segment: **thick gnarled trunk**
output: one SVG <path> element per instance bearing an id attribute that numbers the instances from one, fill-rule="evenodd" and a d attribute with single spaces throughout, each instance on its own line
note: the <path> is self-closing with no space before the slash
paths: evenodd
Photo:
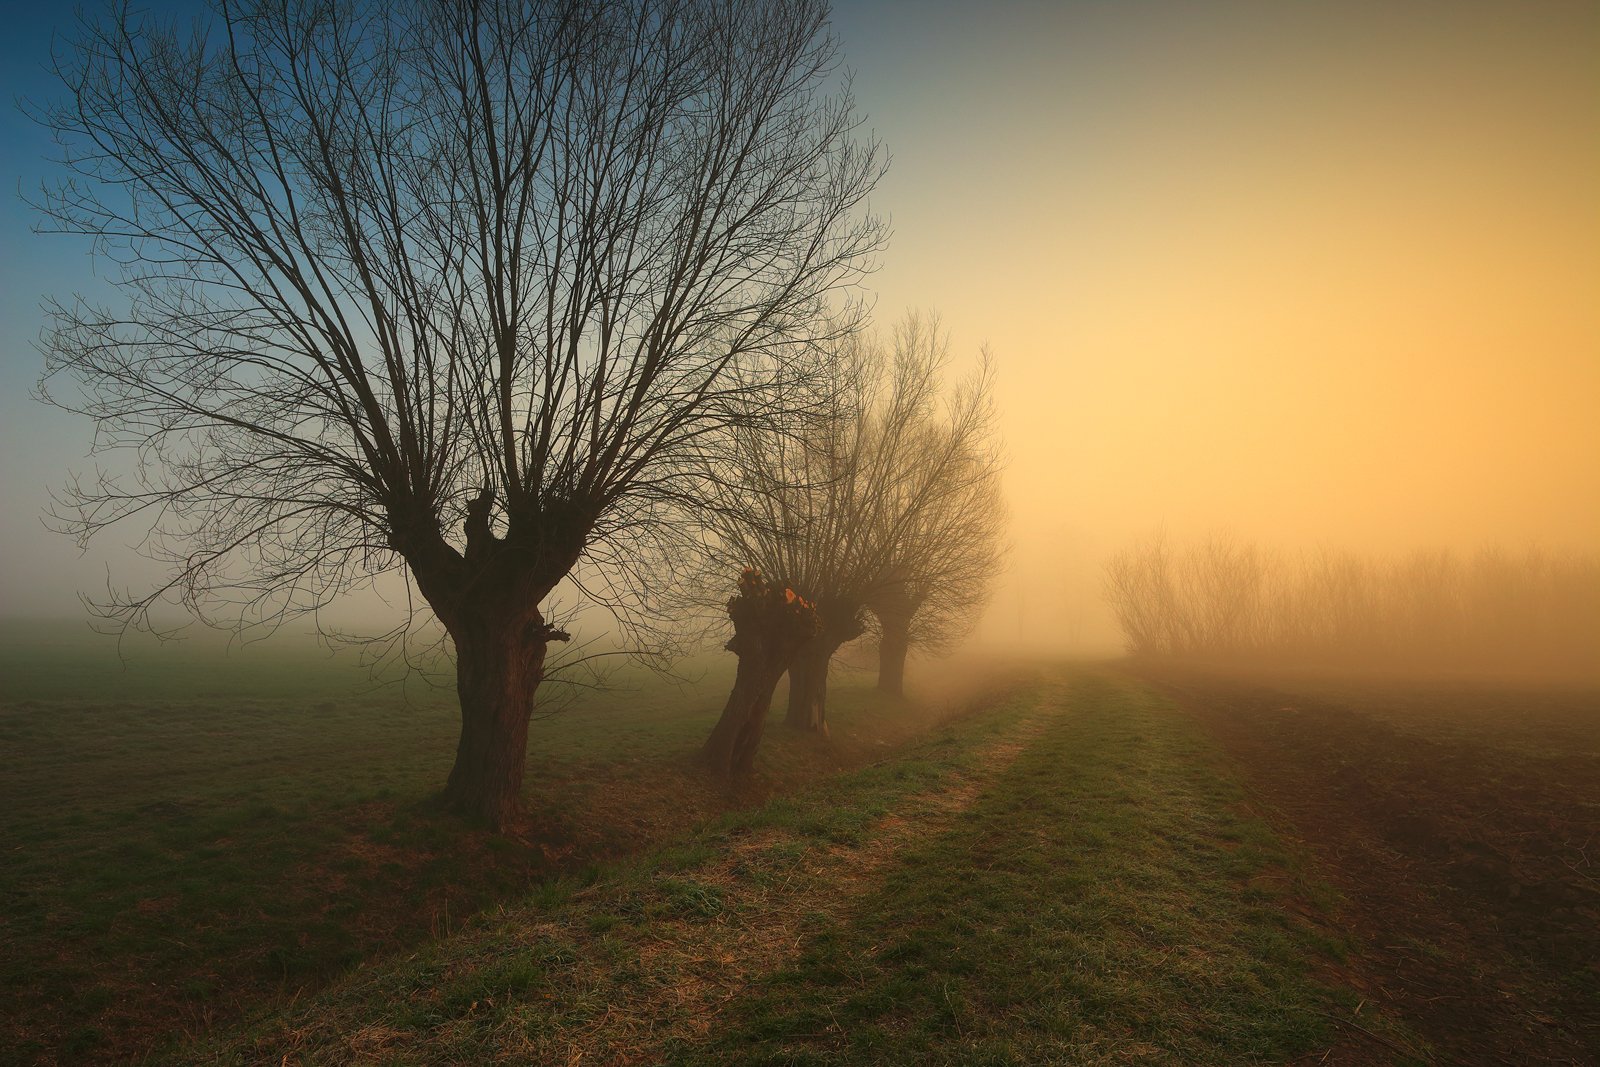
<path id="1" fill-rule="evenodd" d="M 774 690 L 784 671 L 789 668 L 798 650 L 813 638 L 821 624 L 812 605 L 786 586 L 768 581 L 753 569 L 746 569 L 739 580 L 739 593 L 726 606 L 736 632 L 726 647 L 739 657 L 734 686 L 721 717 L 703 747 L 702 756 L 713 771 L 734 777 L 751 773 Z"/>
<path id="2" fill-rule="evenodd" d="M 774 692 L 786 664 L 770 653 L 750 651 L 740 654 L 734 686 L 719 720 L 702 749 L 703 758 L 713 771 L 726 776 L 742 776 L 751 773 Z"/>
<path id="3" fill-rule="evenodd" d="M 461 727 L 455 761 L 439 800 L 446 810 L 503 831 L 519 812 L 530 718 L 551 641 L 566 641 L 569 635 L 547 624 L 538 607 L 575 560 L 583 545 L 584 520 L 549 510 L 525 519 L 513 514 L 511 531 L 503 538 L 490 531 L 491 491 L 486 489 L 467 506 L 465 553 L 448 546 L 428 517 L 394 513 L 389 543 L 405 556 L 418 587 L 450 635 L 455 652 Z"/>
<path id="4" fill-rule="evenodd" d="M 879 617 L 881 636 L 879 650 L 879 665 L 877 687 L 881 692 L 896 696 L 904 696 L 905 667 L 909 649 L 910 620 L 908 616 L 887 613 Z"/>
<path id="5" fill-rule="evenodd" d="M 479 616 L 453 632 L 457 664 L 457 686 L 461 712 L 461 730 L 454 764 L 440 799 L 445 809 L 498 830 L 504 829 L 519 811 L 526 758 L 528 726 L 550 640 L 537 610 L 528 617 L 496 618 Z"/>
<path id="6" fill-rule="evenodd" d="M 826 713 L 827 680 L 832 656 L 839 646 L 823 633 L 799 651 L 789 669 L 789 696 L 785 722 L 791 727 L 828 736 Z"/>
<path id="7" fill-rule="evenodd" d="M 826 709 L 828 675 L 832 657 L 841 646 L 861 635 L 864 631 L 859 604 L 823 601 L 817 608 L 821 621 L 821 631 L 798 651 L 790 668 L 789 700 L 785 722 L 791 727 L 828 736 Z"/>

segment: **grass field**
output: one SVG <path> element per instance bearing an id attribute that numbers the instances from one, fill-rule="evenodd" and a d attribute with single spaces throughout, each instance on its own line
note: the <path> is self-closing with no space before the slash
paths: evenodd
<path id="1" fill-rule="evenodd" d="M 9 627 L 0 637 L 0 744 L 7 756 L 0 806 L 6 862 L 0 872 L 0 987 L 6 1002 L 0 1056 L 23 1062 L 112 1058 L 155 1046 L 177 1032 L 198 1033 L 259 1003 L 290 998 L 356 963 L 448 935 L 481 910 L 603 861 L 667 841 L 707 818 L 881 756 L 923 730 L 949 707 L 883 702 L 862 685 L 843 685 L 832 709 L 837 724 L 828 746 L 774 730 L 755 781 L 732 791 L 705 780 L 690 759 L 719 711 L 732 671 L 722 657 L 685 667 L 683 684 L 640 673 L 614 678 L 616 687 L 533 724 L 525 795 L 539 822 L 517 835 L 494 837 L 433 816 L 424 801 L 441 785 L 455 748 L 454 694 L 417 687 L 376 686 L 360 663 L 291 641 L 231 650 L 209 640 L 133 648 L 124 664 L 110 645 L 69 627 Z"/>
<path id="2" fill-rule="evenodd" d="M 354 664 L 283 644 L 229 654 L 202 643 L 142 654 L 128 671 L 77 638 L 37 629 L 3 634 L 0 736 L 9 764 L 0 792 L 7 863 L 0 875 L 0 995 L 6 1000 L 0 1056 L 14 1062 L 342 1063 L 1272 1063 L 1583 1062 L 1596 1005 L 1593 877 L 1577 835 L 1600 809 L 1593 787 L 1600 728 L 1591 692 L 1500 694 L 1364 682 L 1134 675 L 1113 666 L 964 667 L 911 701 L 884 701 L 859 673 L 837 678 L 829 742 L 771 729 L 756 780 L 733 790 L 703 780 L 691 757 L 719 710 L 731 663 L 708 660 L 696 685 L 636 675 L 533 726 L 526 801 L 540 819 L 504 838 L 462 829 L 426 808 L 453 752 L 455 715 L 449 694 L 374 689 Z M 1497 777 L 1474 784 L 1469 752 L 1491 753 Z"/>

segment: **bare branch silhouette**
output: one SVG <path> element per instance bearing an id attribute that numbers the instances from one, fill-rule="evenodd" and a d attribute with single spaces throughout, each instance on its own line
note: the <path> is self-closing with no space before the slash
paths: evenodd
<path id="1" fill-rule="evenodd" d="M 991 399 L 992 364 L 986 357 L 974 378 L 941 399 L 940 373 L 949 355 L 935 320 L 911 315 L 887 344 L 860 333 L 842 337 L 826 367 L 828 386 L 798 425 L 740 434 L 738 458 L 728 476 L 717 531 L 719 549 L 729 564 L 749 565 L 779 588 L 790 588 L 814 607 L 821 624 L 814 637 L 793 651 L 787 721 L 794 727 L 826 733 L 827 674 L 836 650 L 868 631 L 871 611 L 881 611 L 930 646 L 956 639 L 971 623 L 997 565 L 1002 524 Z"/>
<path id="2" fill-rule="evenodd" d="M 154 609 L 172 598 L 209 622 L 269 626 L 321 608 L 353 585 L 401 568 L 453 644 L 463 732 L 444 798 L 451 808 L 502 825 L 517 806 L 529 714 L 551 644 L 570 636 L 540 611 L 553 589 L 581 563 L 586 589 L 642 635 L 695 535 L 704 482 L 733 432 L 782 408 L 795 357 L 853 327 L 852 288 L 886 233 L 864 205 L 885 164 L 878 145 L 861 139 L 847 84 L 831 93 L 837 62 L 823 4 L 669 0 L 615 4 L 321 0 L 219 0 L 212 19 L 189 32 L 121 8 L 85 33 L 61 72 L 70 96 L 41 116 L 57 133 L 70 176 L 42 197 L 46 227 L 87 236 L 116 271 L 124 305 L 55 304 L 43 394 L 95 421 L 97 451 L 122 454 L 125 464 L 70 483 L 56 517 L 81 539 L 119 523 L 142 523 L 147 550 L 170 568 L 165 584 L 101 604 L 116 627 L 152 627 Z"/>

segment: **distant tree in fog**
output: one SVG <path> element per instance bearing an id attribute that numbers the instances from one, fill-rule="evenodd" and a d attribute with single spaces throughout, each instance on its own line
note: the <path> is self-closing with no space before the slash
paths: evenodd
<path id="1" fill-rule="evenodd" d="M 273 623 L 320 607 L 357 580 L 400 568 L 453 642 L 463 725 L 444 799 L 449 808 L 502 825 L 518 805 L 530 713 L 551 642 L 567 640 L 540 607 L 580 561 L 594 573 L 589 591 L 640 626 L 698 523 L 709 461 L 739 429 L 765 423 L 792 403 L 799 356 L 853 327 L 841 300 L 886 232 L 862 207 L 885 165 L 875 144 L 860 142 L 849 94 L 827 92 L 837 59 L 821 1 L 641 0 L 609 4 L 219 0 L 213 23 L 190 34 L 117 7 L 108 22 L 90 27 L 63 72 L 68 100 L 41 116 L 58 134 L 70 176 L 42 202 L 47 227 L 89 236 L 117 275 L 123 306 L 55 305 L 44 387 L 57 404 L 95 420 L 97 448 L 130 455 L 129 473 L 75 482 L 62 517 L 84 539 L 115 523 L 147 523 L 149 549 L 172 568 L 167 584 L 103 606 L 119 626 L 148 626 L 153 606 L 175 596 L 201 617 Z"/>
<path id="2" fill-rule="evenodd" d="M 868 601 L 879 639 L 878 689 L 896 695 L 903 694 L 907 654 L 913 648 L 933 653 L 945 652 L 975 627 L 1003 560 L 1006 513 L 1000 486 L 1001 462 L 991 398 L 991 367 L 986 358 L 977 378 L 962 388 L 941 418 L 929 416 L 909 428 L 892 450 L 903 472 L 889 482 L 890 501 L 882 513 L 900 526 L 891 532 L 895 545 L 892 562 Z M 935 370 L 947 360 L 948 346 L 936 319 L 911 317 L 898 328 L 895 350 L 919 354 Z"/>
<path id="3" fill-rule="evenodd" d="M 1326 549 L 1297 555 L 1272 554 L 1232 538 L 1215 537 L 1177 548 L 1160 535 L 1122 549 L 1107 564 L 1105 590 L 1133 655 L 1261 663 L 1571 674 L 1595 674 L 1600 640 L 1600 557 L 1487 549 L 1469 558 L 1442 551 L 1420 551 L 1396 557 L 1369 557 Z"/>

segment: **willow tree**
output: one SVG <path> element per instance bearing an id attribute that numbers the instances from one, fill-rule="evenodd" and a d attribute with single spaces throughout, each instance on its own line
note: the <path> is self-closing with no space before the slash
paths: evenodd
<path id="1" fill-rule="evenodd" d="M 702 756 L 711 769 L 723 775 L 744 775 L 752 771 L 775 687 L 798 651 L 817 634 L 821 622 L 812 605 L 784 584 L 772 582 L 753 568 L 744 568 L 738 581 L 736 595 L 728 600 L 724 609 L 735 631 L 725 647 L 738 657 L 734 684 L 719 720 L 702 748 Z"/>
<path id="2" fill-rule="evenodd" d="M 955 390 L 941 416 L 928 413 L 905 427 L 888 460 L 901 468 L 885 481 L 888 500 L 876 519 L 888 526 L 884 534 L 892 558 L 883 575 L 873 582 L 867 600 L 879 641 L 878 689 L 896 695 L 903 694 L 906 660 L 912 647 L 938 655 L 972 631 L 1003 560 L 1006 514 L 1000 487 L 1001 460 L 990 393 L 989 365 L 986 358 L 978 374 Z M 945 360 L 949 345 L 934 319 L 911 318 L 900 329 L 897 348 L 926 354 L 936 367 Z"/>
<path id="3" fill-rule="evenodd" d="M 868 631 L 872 607 L 924 588 L 952 570 L 943 561 L 957 550 L 935 542 L 939 536 L 966 531 L 947 514 L 960 501 L 982 510 L 966 517 L 973 530 L 985 525 L 991 553 L 999 519 L 991 446 L 993 417 L 987 359 L 974 379 L 945 394 L 940 375 L 949 355 L 934 320 L 913 315 L 895 330 L 889 343 L 861 333 L 840 340 L 826 364 L 827 386 L 801 420 L 790 419 L 784 431 L 743 435 L 736 463 L 740 488 L 735 505 L 724 509 L 718 529 L 725 558 L 750 566 L 811 604 L 817 617 L 815 635 L 792 651 L 787 722 L 796 728 L 827 733 L 826 702 L 829 667 L 839 648 Z M 967 584 L 950 586 L 951 603 L 973 605 Z M 977 585 L 989 572 L 969 567 Z"/>
<path id="4" fill-rule="evenodd" d="M 838 311 L 885 231 L 863 206 L 885 163 L 876 144 L 862 140 L 819 0 L 629 0 L 607 3 L 488 0 L 217 0 L 209 19 L 181 29 L 119 9 L 87 29 L 60 69 L 67 93 L 40 117 L 56 131 L 70 175 L 41 198 L 47 228 L 88 236 L 121 287 L 110 306 L 57 302 L 47 340 L 46 395 L 95 421 L 97 448 L 128 453 L 122 473 L 75 482 L 62 514 L 81 538 L 123 522 L 147 525 L 149 549 L 171 566 L 164 583 L 102 605 L 119 626 L 149 626 L 154 607 L 175 597 L 204 618 L 248 624 L 316 610 L 355 582 L 400 569 L 453 643 L 462 731 L 443 799 L 450 808 L 501 826 L 518 806 L 529 717 L 551 642 L 567 639 L 541 611 L 554 587 L 582 561 L 609 571 L 617 610 L 643 610 L 667 541 L 692 523 L 710 449 L 781 407 L 797 339 L 849 327 Z"/>

